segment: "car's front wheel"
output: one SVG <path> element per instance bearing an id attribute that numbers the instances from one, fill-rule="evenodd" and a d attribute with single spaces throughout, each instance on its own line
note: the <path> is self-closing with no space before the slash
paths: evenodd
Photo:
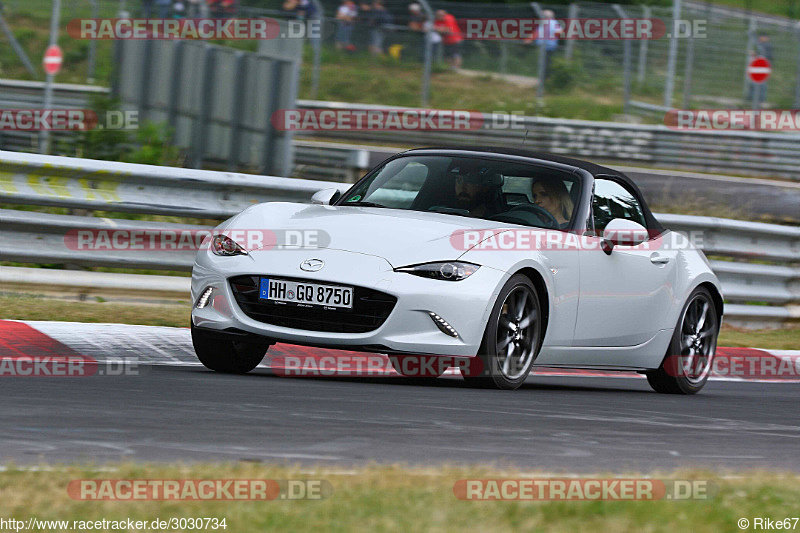
<path id="1" fill-rule="evenodd" d="M 468 383 L 484 387 L 494 387 L 502 389 L 516 389 L 525 381 L 538 354 L 543 336 L 542 311 L 537 291 L 530 279 L 518 273 L 510 279 L 501 290 L 493 307 L 479 352 L 479 357 L 482 365 L 473 365 L 461 368 L 462 374 Z"/>
<path id="2" fill-rule="evenodd" d="M 243 374 L 255 369 L 263 359 L 272 342 L 267 339 L 257 339 L 237 340 L 221 338 L 201 330 L 192 325 L 191 330 L 192 340 L 196 355 L 202 364 L 209 369 L 222 373 Z"/>
<path id="3" fill-rule="evenodd" d="M 661 393 L 678 394 L 695 394 L 701 390 L 709 378 L 715 353 L 720 326 L 719 314 L 708 290 L 700 286 L 689 297 L 683 309 L 664 360 L 658 369 L 646 374 L 649 383 L 654 390 Z"/>

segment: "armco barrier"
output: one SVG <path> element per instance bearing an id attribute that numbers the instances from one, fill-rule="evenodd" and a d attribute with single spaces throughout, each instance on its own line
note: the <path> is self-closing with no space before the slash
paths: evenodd
<path id="1" fill-rule="evenodd" d="M 779 177 L 800 180 L 800 134 L 772 132 L 723 131 L 707 132 L 673 131 L 662 125 L 648 125 L 563 119 L 530 116 L 524 118 L 524 129 L 485 128 L 459 132 L 437 131 L 328 131 L 317 133 L 298 132 L 296 139 L 322 138 L 341 141 L 392 144 L 403 146 L 460 145 L 514 147 L 599 160 L 658 167 Z M 0 79 L 0 108 L 37 108 L 42 105 L 43 83 Z M 92 94 L 108 94 L 108 89 L 81 85 L 56 84 L 54 101 L 57 108 L 86 107 Z M 399 107 L 324 101 L 298 100 L 298 106 L 307 109 L 348 110 L 404 109 Z M 36 151 L 36 136 L 26 132 L 0 132 L 0 149 Z M 326 162 L 331 160 L 331 153 L 306 151 L 297 157 L 295 163 L 310 164 L 315 162 L 322 179 L 326 170 L 334 177 L 347 176 L 346 171 L 335 172 Z M 54 137 L 66 138 L 69 134 L 58 134 Z"/>
<path id="2" fill-rule="evenodd" d="M 256 202 L 281 200 L 307 202 L 316 190 L 331 187 L 345 188 L 341 183 L 213 172 L 0 152 L 0 202 L 20 204 L 156 214 L 173 214 L 201 218 L 225 218 Z M 791 265 L 800 263 L 800 228 L 707 217 L 657 214 L 663 225 L 674 230 L 699 235 L 699 243 L 712 260 L 712 266 L 720 278 L 728 305 L 726 315 L 730 319 L 757 324 L 800 318 L 800 268 Z M 0 210 L 0 257 L 6 261 L 171 270 L 190 270 L 194 252 L 163 251 L 144 253 L 75 250 L 65 245 L 64 235 L 72 229 L 205 229 L 209 227 L 64 215 L 56 215 L 14 210 Z"/>

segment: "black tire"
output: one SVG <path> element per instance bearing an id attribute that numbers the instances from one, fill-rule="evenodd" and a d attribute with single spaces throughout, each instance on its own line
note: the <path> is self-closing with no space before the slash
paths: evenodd
<path id="1" fill-rule="evenodd" d="M 682 310 L 666 355 L 659 368 L 646 374 L 649 383 L 656 392 L 670 394 L 696 394 L 704 387 L 711 372 L 720 326 L 720 316 L 710 293 L 706 288 L 698 287 L 689 297 Z"/>
<path id="2" fill-rule="evenodd" d="M 493 307 L 478 354 L 480 364 L 461 367 L 461 373 L 467 383 L 473 386 L 511 390 L 518 389 L 526 379 L 539 352 L 544 335 L 542 319 L 543 315 L 537 290 L 529 278 L 521 274 L 515 274 L 502 288 Z"/>
<path id="3" fill-rule="evenodd" d="M 237 374 L 244 374 L 256 368 L 263 359 L 272 342 L 268 339 L 258 340 L 231 340 L 222 338 L 200 330 L 192 324 L 191 328 L 192 340 L 195 352 L 201 363 L 209 369 L 220 373 Z"/>

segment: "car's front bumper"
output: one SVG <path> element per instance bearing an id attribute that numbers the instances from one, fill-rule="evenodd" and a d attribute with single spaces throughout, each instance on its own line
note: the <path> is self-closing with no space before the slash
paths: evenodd
<path id="1" fill-rule="evenodd" d="M 283 342 L 305 345 L 371 349 L 410 353 L 469 356 L 477 353 L 493 303 L 508 274 L 485 266 L 463 281 L 453 282 L 433 280 L 395 271 L 387 261 L 378 257 L 332 249 L 282 249 L 253 252 L 244 256 L 221 257 L 205 251 L 198 253 L 192 276 L 192 322 L 197 327 L 213 330 L 235 329 L 267 337 Z M 398 301 L 386 320 L 377 329 L 364 333 L 339 333 L 304 330 L 267 324 L 247 316 L 238 305 L 228 280 L 239 275 L 261 275 L 275 277 L 301 278 L 316 282 L 365 287 L 393 295 Z M 438 314 L 458 332 L 458 337 L 449 336 L 439 329 L 430 316 L 431 312 Z M 303 272 L 299 263 L 310 258 L 323 259 L 325 267 L 317 272 Z M 197 298 L 209 287 L 215 287 L 214 295 L 208 305 L 201 309 L 196 309 Z"/>

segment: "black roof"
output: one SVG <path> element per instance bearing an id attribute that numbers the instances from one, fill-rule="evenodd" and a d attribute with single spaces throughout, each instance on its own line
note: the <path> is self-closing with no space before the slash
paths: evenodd
<path id="1" fill-rule="evenodd" d="M 406 154 L 418 151 L 436 150 L 447 151 L 459 151 L 470 152 L 474 154 L 487 154 L 516 156 L 552 162 L 585 170 L 594 176 L 605 175 L 616 177 L 634 191 L 641 201 L 643 213 L 646 220 L 648 229 L 664 232 L 664 228 L 655 218 L 645 200 L 641 191 L 631 178 L 620 171 L 583 160 L 566 157 L 559 155 L 541 152 L 536 152 L 522 149 L 503 147 L 445 146 L 443 147 L 434 147 L 416 148 L 402 153 Z"/>
<path id="2" fill-rule="evenodd" d="M 467 151 L 475 153 L 506 155 L 529 158 L 548 161 L 583 169 L 594 175 L 610 175 L 624 178 L 630 182 L 630 178 L 620 171 L 587 161 L 544 152 L 537 152 L 523 149 L 504 147 L 485 147 L 463 146 L 442 146 L 440 147 L 428 147 L 411 149 L 403 153 L 426 150 L 434 150 Z"/>

